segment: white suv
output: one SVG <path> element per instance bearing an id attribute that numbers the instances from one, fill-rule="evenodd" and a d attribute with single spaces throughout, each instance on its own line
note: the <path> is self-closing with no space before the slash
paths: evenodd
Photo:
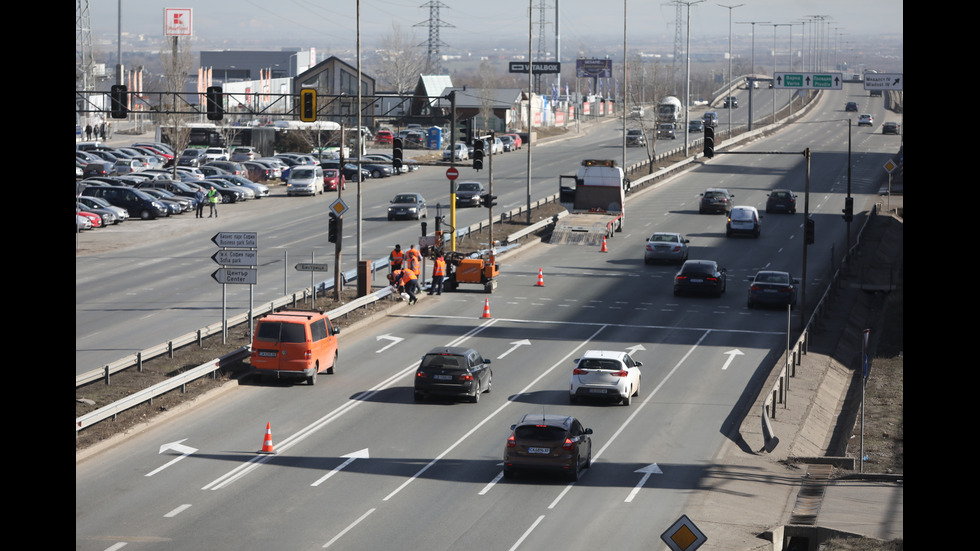
<path id="1" fill-rule="evenodd" d="M 634 361 L 626 352 L 601 350 L 588 350 L 578 359 L 572 374 L 569 395 L 570 402 L 575 403 L 581 398 L 595 398 L 616 401 L 621 401 L 623 405 L 629 405 L 633 396 L 638 396 L 641 376 L 639 368 L 643 363 Z"/>

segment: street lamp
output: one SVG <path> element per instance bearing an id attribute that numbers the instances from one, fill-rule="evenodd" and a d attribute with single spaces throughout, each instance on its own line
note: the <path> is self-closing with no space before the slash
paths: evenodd
<path id="1" fill-rule="evenodd" d="M 751 82 L 755 82 L 754 73 L 755 75 L 754 54 L 754 28 L 756 24 L 768 24 L 771 22 L 765 21 L 754 21 L 750 22 L 738 22 L 738 24 L 752 24 L 751 56 L 751 66 L 750 68 Z M 748 87 L 749 95 L 748 122 L 748 130 L 752 130 L 753 120 L 753 101 L 752 103 L 753 95 L 751 83 Z M 729 103 L 729 111 L 733 107 Z"/>
<path id="2" fill-rule="evenodd" d="M 744 4 L 734 5 L 729 6 L 718 4 L 721 7 L 729 9 L 729 42 L 728 55 L 729 59 L 728 86 L 730 87 L 732 83 L 732 62 L 733 58 L 732 43 L 732 9 L 744 6 Z M 728 136 L 731 137 L 732 129 L 732 110 L 729 108 L 728 125 Z"/>
<path id="3" fill-rule="evenodd" d="M 689 142 L 689 127 L 688 122 L 690 114 L 690 9 L 691 5 L 700 3 L 706 0 L 701 0 L 687 1 L 677 0 L 677 3 L 687 6 L 687 35 L 686 39 L 687 43 L 686 48 L 685 105 L 685 118 L 684 122 L 685 128 L 684 132 L 685 138 L 684 142 L 685 156 L 688 156 Z"/>

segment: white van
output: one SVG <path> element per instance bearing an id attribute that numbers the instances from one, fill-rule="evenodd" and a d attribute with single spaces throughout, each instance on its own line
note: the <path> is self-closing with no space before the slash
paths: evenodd
<path id="1" fill-rule="evenodd" d="M 301 166 L 297 165 L 291 169 L 289 178 L 286 185 L 287 196 L 298 195 L 311 195 L 322 194 L 324 191 L 324 178 L 323 171 L 320 165 L 309 165 Z"/>

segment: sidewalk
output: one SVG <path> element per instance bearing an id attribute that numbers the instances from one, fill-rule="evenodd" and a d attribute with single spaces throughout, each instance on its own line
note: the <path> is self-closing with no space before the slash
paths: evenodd
<path id="1" fill-rule="evenodd" d="M 842 286 L 834 305 L 820 323 L 821 330 L 813 332 L 809 349 L 791 378 L 785 403 L 776 405 L 776 417 L 770 420 L 778 442 L 770 452 L 765 451 L 760 417 L 765 396 L 758 397 L 741 425 L 736 441 L 730 441 L 708 467 L 700 486 L 683 511 L 708 538 L 701 550 L 748 551 L 783 550 L 792 537 L 808 539 L 808 546 L 793 549 L 816 551 L 816 546 L 830 535 L 859 535 L 886 540 L 904 537 L 903 513 L 904 495 L 904 477 L 856 474 L 832 479 L 830 466 L 816 460 L 824 457 L 853 374 L 826 351 L 837 357 L 850 357 L 840 348 L 851 346 L 843 332 L 853 332 L 854 328 L 873 326 L 876 313 L 872 308 L 872 298 L 855 286 Z M 880 242 L 868 240 L 875 247 L 895 246 L 885 238 Z M 801 463 L 799 458 L 815 458 L 812 464 Z M 892 196 L 892 208 L 903 198 Z M 769 390 L 771 381 L 762 388 Z"/>

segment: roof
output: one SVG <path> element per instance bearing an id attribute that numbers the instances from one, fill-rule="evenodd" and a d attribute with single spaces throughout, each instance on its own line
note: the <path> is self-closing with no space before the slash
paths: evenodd
<path id="1" fill-rule="evenodd" d="M 587 350 L 582 356 L 582 358 L 599 358 L 618 359 L 622 359 L 627 353 L 622 351 L 600 350 Z"/>
<path id="2" fill-rule="evenodd" d="M 541 424 L 554 426 L 567 427 L 569 426 L 574 418 L 570 416 L 556 414 L 530 413 L 524 415 L 517 424 L 519 425 L 526 424 Z"/>

